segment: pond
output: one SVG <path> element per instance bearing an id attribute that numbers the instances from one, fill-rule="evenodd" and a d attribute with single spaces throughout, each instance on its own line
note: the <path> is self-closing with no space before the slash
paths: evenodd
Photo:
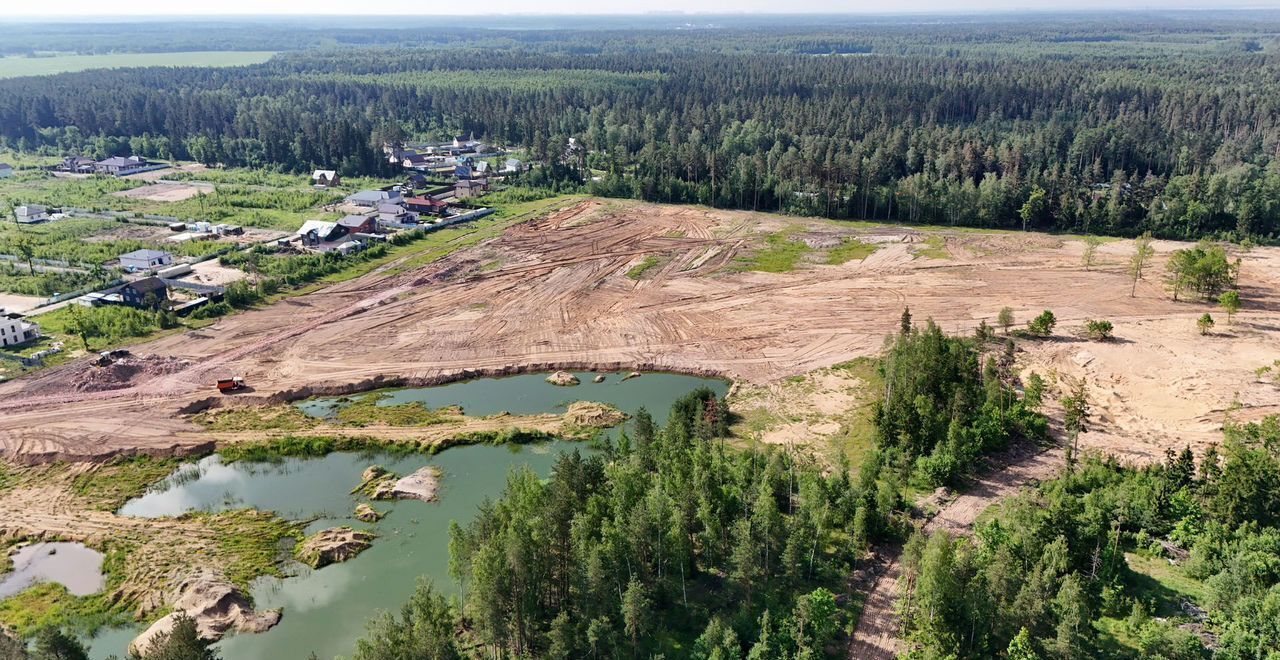
<path id="1" fill-rule="evenodd" d="M 318 519 L 308 525 L 308 533 L 336 525 L 370 529 L 379 535 L 371 548 L 350 561 L 314 571 L 298 564 L 296 576 L 259 579 L 251 590 L 257 608 L 284 608 L 281 623 L 266 633 L 230 636 L 218 644 L 223 657 L 239 659 L 305 658 L 313 651 L 319 658 L 350 655 L 367 622 L 379 609 L 397 611 L 411 594 L 420 575 L 448 594 L 456 589 L 447 572 L 449 523 L 469 521 L 485 498 L 496 498 L 503 490 L 509 469 L 526 465 L 540 475 L 548 475 L 558 453 L 575 449 L 589 451 L 586 444 L 557 441 L 523 446 L 462 446 L 432 456 L 339 452 L 321 458 L 289 459 L 273 463 L 223 463 L 217 454 L 183 467 L 148 493 L 125 504 L 121 514 L 145 517 L 167 516 L 189 511 L 250 507 L 275 511 L 288 519 Z M 430 388 L 388 390 L 386 402 L 422 401 L 431 408 L 460 404 L 468 414 L 483 415 L 504 411 L 519 414 L 559 412 L 571 401 L 587 400 L 611 403 L 631 414 L 643 405 L 661 422 L 675 399 L 703 385 L 722 395 L 728 390 L 725 381 L 667 374 L 649 374 L 623 382 L 617 373 L 600 385 L 590 382 L 594 374 L 580 373 L 581 385 L 567 388 L 550 385 L 541 374 L 471 381 Z M 375 462 L 402 476 L 430 463 L 443 472 L 438 502 L 374 502 L 374 507 L 389 514 L 379 523 L 364 524 L 351 517 L 358 499 L 347 492 L 360 483 L 361 472 Z M 91 643 L 91 658 L 122 654 L 137 629 L 103 630 Z M 335 399 L 304 404 L 312 414 L 327 415 L 342 404 Z"/>
<path id="2" fill-rule="evenodd" d="M 725 381 L 671 373 L 647 373 L 635 378 L 627 378 L 625 373 L 572 372 L 580 381 L 581 385 L 566 387 L 546 383 L 548 372 L 497 378 L 478 379 L 431 387 L 380 390 L 383 396 L 377 403 L 382 407 L 418 402 L 431 409 L 459 405 L 467 415 L 483 417 L 505 412 L 515 415 L 525 415 L 564 411 L 570 403 L 582 400 L 611 404 L 631 414 L 641 407 L 645 407 L 659 423 L 665 420 L 668 409 L 675 399 L 699 387 L 708 387 L 723 397 L 729 386 Z M 330 417 L 350 402 L 350 397 L 331 397 L 307 400 L 296 404 L 301 410 L 315 417 Z M 592 382 L 599 374 L 605 377 L 604 383 Z"/>
<path id="3" fill-rule="evenodd" d="M 13 571 L 0 580 L 0 600 L 14 595 L 40 582 L 56 582 L 62 584 L 72 595 L 87 595 L 99 592 L 106 585 L 101 569 L 104 558 L 102 554 L 79 543 L 61 542 L 45 543 L 35 543 L 18 549 L 11 555 Z"/>

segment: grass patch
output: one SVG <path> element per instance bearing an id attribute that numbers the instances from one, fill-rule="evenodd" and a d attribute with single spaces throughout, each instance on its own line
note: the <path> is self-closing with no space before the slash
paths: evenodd
<path id="1" fill-rule="evenodd" d="M 161 66 L 166 67 L 218 67 L 243 66 L 265 62 L 274 55 L 274 51 L 191 51 L 185 52 L 142 53 L 119 53 L 95 55 L 62 55 L 47 57 L 30 57 L 18 56 L 0 57 L 0 78 L 47 75 L 96 69 Z"/>
<path id="2" fill-rule="evenodd" d="M 839 265 L 854 260 L 862 260 L 869 256 L 879 249 L 878 245 L 863 242 L 855 238 L 845 238 L 840 245 L 827 252 L 826 265 Z"/>
<path id="3" fill-rule="evenodd" d="M 411 402 L 394 405 L 377 405 L 387 395 L 383 393 L 369 393 L 354 400 L 349 404 L 336 411 L 336 418 L 344 424 L 358 427 L 379 424 L 401 427 L 424 426 L 443 423 L 455 419 L 461 412 L 456 406 L 432 410 L 420 402 Z"/>
<path id="4" fill-rule="evenodd" d="M 1173 616 L 1181 613 L 1180 602 L 1185 598 L 1198 603 L 1204 601 L 1208 594 L 1204 585 L 1201 581 L 1188 577 L 1180 567 L 1171 564 L 1163 557 L 1150 557 L 1131 552 L 1125 554 L 1126 564 L 1129 570 L 1124 573 L 1123 578 L 1128 587 L 1126 591 L 1140 601 L 1156 605 L 1153 612 L 1156 616 Z"/>
<path id="5" fill-rule="evenodd" d="M 94 507 L 100 510 L 115 511 L 130 499 L 143 494 L 149 486 L 163 479 L 174 471 L 182 461 L 175 459 L 165 459 L 140 456 L 136 457 L 119 458 L 89 471 L 78 474 L 71 480 L 72 491 L 88 499 Z"/>
<path id="6" fill-rule="evenodd" d="M 209 431 L 224 432 L 263 431 L 298 431 L 314 427 L 319 421 L 291 405 L 243 408 L 219 409 L 208 410 L 195 415 L 193 420 Z"/>
<path id="7" fill-rule="evenodd" d="M 96 594 L 88 596 L 74 596 L 61 584 L 45 581 L 0 602 L 0 624 L 11 629 L 21 638 L 31 636 L 41 629 L 50 626 L 69 628 L 88 632 L 103 626 L 126 622 L 127 618 L 121 611 L 114 610 L 103 594 Z"/>
<path id="8" fill-rule="evenodd" d="M 363 436 L 291 435 L 248 443 L 231 444 L 220 449 L 219 453 L 225 461 L 274 462 L 285 458 L 318 457 L 341 451 L 363 451 L 376 450 L 392 454 L 424 453 L 434 454 L 451 447 L 480 444 L 498 445 L 509 444 L 525 444 L 549 441 L 560 437 L 543 431 L 509 428 L 498 430 L 461 433 L 435 442 L 409 441 Z"/>
<path id="9" fill-rule="evenodd" d="M 221 553 L 230 559 L 224 570 L 228 579 L 248 593 L 251 582 L 262 576 L 283 577 L 280 565 L 280 547 L 284 540 L 301 541 L 303 537 L 304 523 L 285 521 L 272 513 L 249 509 L 215 513 L 192 513 L 187 515 L 202 522 L 217 533 Z"/>
<path id="10" fill-rule="evenodd" d="M 832 438 L 832 449 L 848 456 L 852 465 L 860 465 L 865 455 L 875 447 L 875 430 L 874 415 L 879 400 L 878 395 L 884 384 L 879 372 L 876 359 L 865 357 L 836 365 L 832 368 L 847 372 L 862 380 L 860 403 L 855 408 L 847 412 L 843 421 L 840 432 Z"/>
<path id="11" fill-rule="evenodd" d="M 652 269 L 660 264 L 662 260 L 658 257 L 654 255 L 647 255 L 642 262 L 641 262 L 627 271 L 626 276 L 633 280 L 639 280 L 644 276 L 646 272 Z"/>
<path id="12" fill-rule="evenodd" d="M 739 261 L 743 270 L 748 270 L 774 273 L 789 272 L 795 269 L 803 256 L 812 250 L 807 244 L 792 238 L 801 228 L 797 226 L 767 235 L 765 239 L 765 246 Z"/>
<path id="13" fill-rule="evenodd" d="M 951 258 L 951 254 L 946 247 L 946 240 L 942 235 L 930 235 L 925 238 L 924 247 L 916 247 L 913 251 L 914 258 L 921 258 L 938 259 L 942 260 Z"/>

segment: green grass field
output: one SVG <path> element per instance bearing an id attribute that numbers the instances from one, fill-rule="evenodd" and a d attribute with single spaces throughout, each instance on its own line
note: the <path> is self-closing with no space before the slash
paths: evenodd
<path id="1" fill-rule="evenodd" d="M 250 65 L 267 61 L 275 53 L 268 51 L 200 51 L 196 52 L 153 53 L 130 53 L 95 55 L 61 55 L 49 57 L 0 57 L 0 78 L 46 75 L 92 69 L 159 66 L 197 66 L 218 67 Z"/>

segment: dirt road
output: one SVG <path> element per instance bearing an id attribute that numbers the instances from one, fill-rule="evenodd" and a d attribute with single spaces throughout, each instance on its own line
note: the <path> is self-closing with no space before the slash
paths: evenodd
<path id="1" fill-rule="evenodd" d="M 926 533 L 944 530 L 953 535 L 969 535 L 982 512 L 998 501 L 1053 475 L 1063 462 L 1063 452 L 1058 449 L 1044 451 L 1023 449 L 990 458 L 991 468 L 960 495 L 949 501 L 922 526 Z M 902 649 L 898 635 L 899 625 L 896 607 L 901 571 L 898 547 L 886 550 L 878 577 L 867 594 L 861 616 L 850 644 L 848 657 L 857 660 L 893 660 Z"/>
<path id="2" fill-rule="evenodd" d="M 1001 306 L 1012 306 L 1021 322 L 1048 307 L 1059 319 L 1058 339 L 1025 346 L 1029 363 L 1044 372 L 1083 374 L 1120 398 L 1101 401 L 1100 447 L 1157 456 L 1165 445 L 1209 442 L 1235 391 L 1250 415 L 1280 406 L 1280 389 L 1253 381 L 1252 370 L 1275 359 L 1280 339 L 1280 249 L 1256 249 L 1243 256 L 1246 308 L 1234 325 L 1207 339 L 1195 334 L 1195 320 L 1209 306 L 1169 301 L 1155 279 L 1174 244 L 1161 244 L 1151 277 L 1131 299 L 1124 267 L 1131 245 L 1111 242 L 1100 250 L 1100 264 L 1087 273 L 1079 264 L 1079 242 L 1036 234 L 944 232 L 947 259 L 918 255 L 927 233 L 898 227 L 872 228 L 767 215 L 589 199 L 422 267 L 389 267 L 332 287 L 222 320 L 209 327 L 135 346 L 134 354 L 186 358 L 192 365 L 174 373 L 138 376 L 127 388 L 79 393 L 73 385 L 92 367 L 78 362 L 0 386 L 0 453 L 14 460 L 98 459 L 118 453 L 180 453 L 207 446 L 208 439 L 181 414 L 210 401 L 213 379 L 231 373 L 246 376 L 259 400 L 296 397 L 319 389 L 351 391 L 383 379 L 424 383 L 463 374 L 576 365 L 714 373 L 761 385 L 876 352 L 907 304 L 917 319 L 934 318 L 948 331 L 968 332 L 981 317 L 992 321 Z M 793 273 L 757 273 L 741 268 L 741 258 L 764 246 L 763 236 L 786 229 L 797 239 L 854 236 L 882 247 L 865 260 L 825 266 L 821 249 Z M 1118 340 L 1104 345 L 1070 336 L 1088 317 L 1113 320 Z M 635 277 L 627 274 L 649 256 L 660 264 Z"/>

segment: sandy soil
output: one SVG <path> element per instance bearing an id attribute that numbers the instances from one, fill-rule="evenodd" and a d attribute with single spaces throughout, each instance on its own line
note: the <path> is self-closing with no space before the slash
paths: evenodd
<path id="1" fill-rule="evenodd" d="M 192 265 L 193 272 L 178 279 L 202 284 L 215 285 L 224 285 L 247 278 L 247 273 L 238 269 L 221 266 L 216 258 Z"/>
<path id="2" fill-rule="evenodd" d="M 112 193 L 116 196 L 162 202 L 176 202 L 195 197 L 201 193 L 212 194 L 215 189 L 213 184 L 200 182 L 157 182 L 131 189 Z M 156 171 L 157 175 L 165 171 Z"/>
<path id="3" fill-rule="evenodd" d="M 1256 249 L 1245 255 L 1242 293 L 1249 302 L 1232 329 L 1221 323 L 1219 334 L 1204 339 L 1195 332 L 1195 318 L 1211 307 L 1198 303 L 1173 303 L 1157 283 L 1172 244 L 1161 244 L 1149 278 L 1131 299 L 1124 269 L 1128 242 L 1108 242 L 1091 272 L 1080 266 L 1078 241 L 1036 234 L 944 232 L 946 259 L 920 257 L 926 233 L 899 227 L 873 228 L 741 212 L 611 201 L 590 200 L 510 229 L 499 237 L 415 270 L 388 267 L 328 289 L 228 318 L 212 326 L 134 347 L 134 353 L 186 358 L 193 365 L 176 373 L 143 377 L 118 391 L 79 393 L 71 385 L 83 375 L 84 363 L 73 363 L 0 386 L 0 451 L 16 460 L 93 459 L 123 452 L 171 453 L 206 445 L 206 438 L 178 413 L 206 406 L 217 376 L 245 375 L 259 400 L 296 398 L 317 391 L 354 391 L 385 378 L 417 383 L 486 372 L 577 366 L 662 369 L 720 374 L 758 386 L 876 352 L 907 304 L 918 319 L 933 317 L 948 331 L 966 332 L 1007 304 L 1024 320 L 1043 309 L 1055 310 L 1062 339 L 1022 344 L 1026 363 L 1044 373 L 1081 371 L 1120 394 L 1095 396 L 1102 428 L 1085 436 L 1083 444 L 1143 457 L 1159 455 L 1164 447 L 1211 441 L 1234 392 L 1241 392 L 1242 416 L 1278 410 L 1280 388 L 1250 385 L 1253 370 L 1278 356 L 1280 343 L 1280 249 Z M 764 234 L 797 225 L 812 236 L 855 235 L 883 246 L 867 259 L 836 266 L 809 264 L 791 273 L 740 272 L 737 259 L 760 245 Z M 1069 338 L 1088 317 L 1113 320 L 1119 340 L 1108 345 Z M 625 273 L 647 255 L 661 256 L 663 262 L 636 282 Z M 1077 367 L 1083 350 L 1094 358 Z"/>
<path id="4" fill-rule="evenodd" d="M 7 312 L 12 312 L 23 313 L 28 311 L 43 303 L 48 298 L 37 296 L 30 296 L 0 292 L 0 310 Z"/>

